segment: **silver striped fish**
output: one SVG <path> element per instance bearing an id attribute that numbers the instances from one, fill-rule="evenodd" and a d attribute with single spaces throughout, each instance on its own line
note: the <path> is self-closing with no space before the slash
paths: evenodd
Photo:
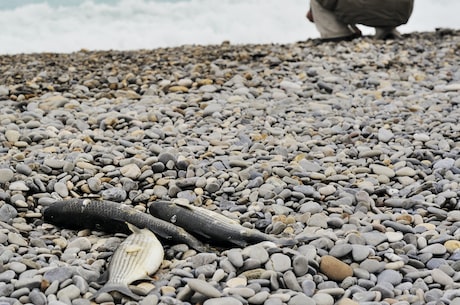
<path id="1" fill-rule="evenodd" d="M 116 291 L 138 301 L 140 297 L 132 292 L 128 287 L 132 282 L 146 278 L 151 274 L 157 271 L 163 261 L 164 253 L 163 247 L 153 232 L 147 229 L 140 229 L 130 224 L 127 225 L 133 233 L 126 238 L 119 246 L 114 253 L 108 267 L 108 281 L 91 299 L 95 298 L 100 294 L 104 292 L 111 292 Z"/>

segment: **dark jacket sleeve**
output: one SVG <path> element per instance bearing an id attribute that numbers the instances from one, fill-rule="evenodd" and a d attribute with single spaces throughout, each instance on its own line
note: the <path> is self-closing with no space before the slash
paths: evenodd
<path id="1" fill-rule="evenodd" d="M 339 20 L 347 24 L 360 24 L 375 27 L 395 27 L 407 23 L 412 13 L 414 1 L 412 0 L 335 0 L 335 8 L 332 10 Z M 333 0 L 321 0 L 327 5 L 332 5 Z"/>
<path id="2" fill-rule="evenodd" d="M 326 9 L 331 11 L 335 10 L 335 9 L 337 5 L 337 1 L 341 1 L 339 0 L 317 0 L 320 5 Z"/>

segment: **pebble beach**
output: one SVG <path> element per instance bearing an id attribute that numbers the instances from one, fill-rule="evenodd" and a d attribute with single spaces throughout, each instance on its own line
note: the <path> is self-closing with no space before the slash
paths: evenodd
<path id="1" fill-rule="evenodd" d="M 82 51 L 65 54 L 43 53 L 0 56 L 0 285 L 0 304 L 69 305 L 110 304 L 298 305 L 411 304 L 460 305 L 460 30 L 440 29 L 436 31 L 405 34 L 402 40 L 375 41 L 368 36 L 348 42 L 325 43 L 313 39 L 290 44 L 236 45 L 226 41 L 219 45 L 196 45 L 136 51 Z M 242 247 L 212 247 L 201 254 L 184 244 L 163 244 L 166 255 L 158 273 L 129 287 L 143 298 L 137 302 L 102 292 L 95 300 L 88 300 L 103 284 L 98 282 L 115 250 L 127 235 L 86 230 L 74 231 L 44 222 L 42 212 L 56 201 L 71 198 L 98 198 L 127 204 L 146 212 L 156 199 L 178 200 L 216 211 L 247 226 L 279 237 L 299 240 L 295 246 L 277 246 L 269 241 Z"/>

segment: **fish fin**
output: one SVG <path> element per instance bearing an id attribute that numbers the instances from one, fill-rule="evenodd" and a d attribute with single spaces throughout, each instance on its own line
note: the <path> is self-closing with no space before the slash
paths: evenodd
<path id="1" fill-rule="evenodd" d="M 141 229 L 132 224 L 128 222 L 125 222 L 131 232 L 132 231 L 134 233 L 138 233 L 142 230 Z"/>
<path id="2" fill-rule="evenodd" d="M 113 291 L 118 292 L 132 299 L 137 301 L 141 298 L 140 296 L 133 293 L 128 287 L 128 286 L 120 284 L 113 284 L 109 283 L 105 285 L 94 294 L 90 299 L 91 300 L 97 298 L 100 294 L 104 293 L 115 292 Z"/>
<path id="3" fill-rule="evenodd" d="M 240 247 L 246 247 L 248 246 L 248 242 L 244 240 L 234 239 L 229 238 L 228 241 L 229 242 L 234 244 Z"/>
<path id="4" fill-rule="evenodd" d="M 175 201 L 170 204 L 176 205 L 190 210 L 193 210 L 193 206 L 187 203 L 183 202 L 179 200 Z"/>
<path id="5" fill-rule="evenodd" d="M 107 269 L 106 271 L 101 274 L 103 275 L 100 275 L 96 282 L 101 285 L 107 282 L 109 278 L 109 273 Z"/>

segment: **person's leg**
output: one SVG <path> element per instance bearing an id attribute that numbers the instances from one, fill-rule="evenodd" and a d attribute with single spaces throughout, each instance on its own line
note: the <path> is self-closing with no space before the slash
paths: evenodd
<path id="1" fill-rule="evenodd" d="M 321 38 L 327 40 L 333 40 L 337 39 L 353 37 L 356 33 L 350 29 L 347 24 L 345 24 L 339 21 L 332 12 L 324 8 L 315 0 L 310 0 L 311 14 L 312 12 L 314 22 L 318 31 L 319 31 Z"/>

